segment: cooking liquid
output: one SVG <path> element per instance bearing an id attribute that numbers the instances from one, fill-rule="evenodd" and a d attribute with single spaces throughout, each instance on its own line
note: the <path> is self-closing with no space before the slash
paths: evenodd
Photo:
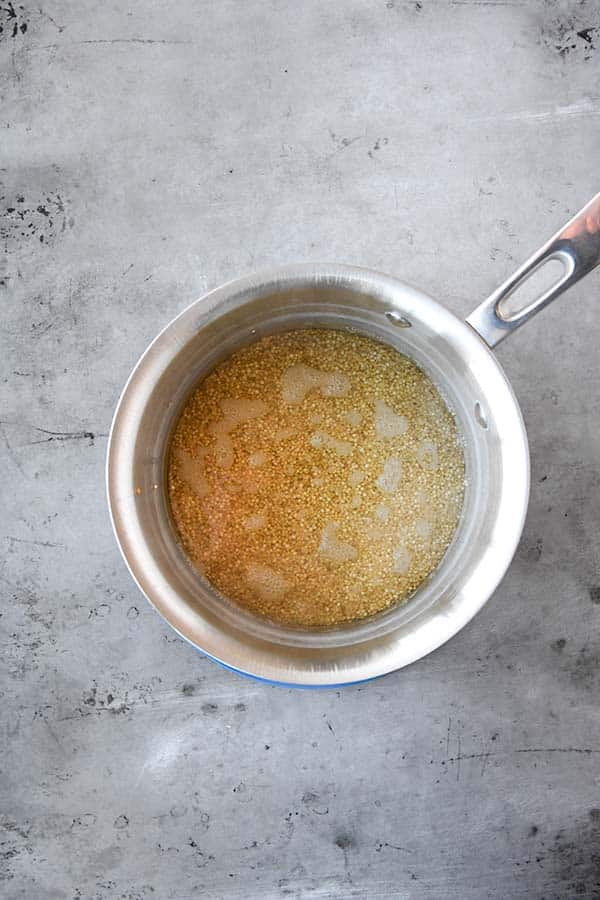
<path id="1" fill-rule="evenodd" d="M 198 385 L 186 404 L 174 430 L 168 465 L 168 488 L 173 519 L 182 544 L 192 563 L 218 591 L 245 609 L 283 623 L 308 626 L 332 625 L 369 616 L 407 599 L 440 562 L 452 538 L 461 512 L 464 489 L 464 458 L 456 422 L 429 378 L 408 358 L 376 340 L 350 332 L 310 328 L 269 336 L 233 354 Z"/>

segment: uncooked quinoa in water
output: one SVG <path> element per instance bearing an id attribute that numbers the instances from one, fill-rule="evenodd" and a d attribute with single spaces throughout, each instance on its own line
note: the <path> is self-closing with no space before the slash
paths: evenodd
<path id="1" fill-rule="evenodd" d="M 168 463 L 168 489 L 173 520 L 183 547 L 195 567 L 226 597 L 252 612 L 287 624 L 310 626 L 333 625 L 370 616 L 407 599 L 439 563 L 454 534 L 461 511 L 464 488 L 464 458 L 456 422 L 429 378 L 411 360 L 383 343 L 356 333 L 310 328 L 269 336 L 232 354 L 198 385 L 185 405 L 174 431 Z"/>

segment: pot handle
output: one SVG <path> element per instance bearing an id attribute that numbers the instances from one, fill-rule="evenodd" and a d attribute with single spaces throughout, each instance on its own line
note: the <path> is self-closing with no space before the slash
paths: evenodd
<path id="1" fill-rule="evenodd" d="M 479 306 L 465 320 L 477 331 L 490 347 L 494 347 L 508 335 L 517 329 L 600 263 L 600 192 L 545 244 L 522 265 Z M 562 264 L 562 272 L 550 286 L 515 311 L 507 310 L 505 301 L 527 283 L 533 274 L 554 260 Z"/>

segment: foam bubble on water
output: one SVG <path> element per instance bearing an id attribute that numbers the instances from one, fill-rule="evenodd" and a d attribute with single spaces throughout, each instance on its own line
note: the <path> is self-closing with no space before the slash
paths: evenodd
<path id="1" fill-rule="evenodd" d="M 233 443 L 229 434 L 233 424 L 227 419 L 223 419 L 212 423 L 208 426 L 208 430 L 214 435 L 214 442 L 213 449 L 216 465 L 223 468 L 229 468 L 233 465 L 234 459 Z"/>
<path id="2" fill-rule="evenodd" d="M 392 558 L 393 556 L 393 563 L 392 567 L 395 574 L 404 575 L 409 571 L 411 560 L 411 556 L 405 545 L 400 545 L 393 549 Z"/>
<path id="3" fill-rule="evenodd" d="M 327 397 L 343 397 L 348 393 L 350 386 L 350 380 L 345 374 L 338 372 L 332 373 L 322 373 L 320 383 L 321 392 Z"/>
<path id="4" fill-rule="evenodd" d="M 385 461 L 382 473 L 377 479 L 377 485 L 383 491 L 390 494 L 396 491 L 400 482 L 402 474 L 402 464 L 399 458 L 395 457 L 390 457 Z"/>
<path id="5" fill-rule="evenodd" d="M 284 371 L 281 382 L 281 395 L 283 402 L 292 405 L 297 405 L 301 403 L 310 391 L 318 389 L 325 397 L 341 397 L 346 395 L 350 387 L 350 382 L 347 376 L 341 373 L 327 373 L 303 364 L 295 364 Z"/>
<path id="6" fill-rule="evenodd" d="M 219 467 L 228 469 L 233 465 L 234 459 L 234 455 L 233 442 L 228 434 L 218 433 L 215 436 L 214 452 L 215 456 L 215 462 Z"/>
<path id="7" fill-rule="evenodd" d="M 415 532 L 420 539 L 426 540 L 430 537 L 432 529 L 432 523 L 424 519 L 420 519 L 414 524 Z"/>
<path id="8" fill-rule="evenodd" d="M 281 442 L 290 438 L 296 433 L 293 427 L 288 426 L 279 429 L 274 433 L 273 437 L 276 442 Z"/>
<path id="9" fill-rule="evenodd" d="M 375 515 L 380 521 L 385 522 L 389 519 L 390 511 L 388 507 L 384 504 L 378 504 L 375 508 Z"/>
<path id="10" fill-rule="evenodd" d="M 375 428 L 378 439 L 391 439 L 405 434 L 408 428 L 408 421 L 406 417 L 397 413 L 387 404 L 384 401 L 378 400 L 375 407 Z"/>
<path id="11" fill-rule="evenodd" d="M 220 436 L 223 435 L 228 436 L 233 428 L 233 424 L 231 420 L 225 417 L 224 418 L 211 422 L 207 426 L 208 430 L 211 434 Z"/>
<path id="12" fill-rule="evenodd" d="M 417 508 L 421 510 L 428 510 L 430 503 L 428 496 L 426 492 L 423 488 L 417 488 L 414 494 L 414 503 Z"/>
<path id="13" fill-rule="evenodd" d="M 185 481 L 198 497 L 202 497 L 207 496 L 210 492 L 210 486 L 204 472 L 204 464 L 203 460 L 206 453 L 202 452 L 203 448 L 199 448 L 194 456 L 183 450 L 179 449 L 174 452 L 178 463 L 178 473 L 183 481 Z"/>
<path id="14" fill-rule="evenodd" d="M 258 418 L 266 413 L 268 409 L 267 405 L 263 400 L 257 399 L 249 399 L 245 398 L 241 399 L 228 398 L 221 400 L 221 407 L 224 413 L 225 419 L 229 420 L 233 425 L 249 421 Z"/>
<path id="15" fill-rule="evenodd" d="M 422 467 L 428 471 L 436 471 L 439 466 L 439 457 L 437 445 L 432 440 L 424 439 L 416 450 L 416 457 Z"/>
<path id="16" fill-rule="evenodd" d="M 348 480 L 351 486 L 355 487 L 362 483 L 366 476 L 364 472 L 356 469 L 351 471 L 348 477 Z"/>
<path id="17" fill-rule="evenodd" d="M 339 539 L 338 535 L 340 524 L 335 522 L 330 522 L 323 529 L 319 548 L 319 552 L 327 559 L 336 563 L 343 563 L 357 558 L 357 549 L 350 544 Z"/>
<path id="18" fill-rule="evenodd" d="M 266 523 L 266 519 L 265 515 L 259 514 L 254 514 L 244 518 L 242 522 L 244 528 L 249 531 L 256 531 L 263 527 Z"/>
<path id="19" fill-rule="evenodd" d="M 214 435 L 215 441 L 214 445 L 215 463 L 222 468 L 230 468 L 234 461 L 234 449 L 230 433 L 238 424 L 250 421 L 263 415 L 267 412 L 268 408 L 264 401 L 257 399 L 242 399 L 226 398 L 220 401 L 224 415 L 223 419 L 210 423 L 208 430 Z"/>
<path id="20" fill-rule="evenodd" d="M 255 467 L 260 467 L 264 465 L 267 460 L 267 454 L 263 451 L 256 451 L 249 456 L 249 462 L 250 466 Z"/>
<path id="21" fill-rule="evenodd" d="M 248 584 L 262 599 L 269 600 L 275 600 L 279 599 L 290 589 L 291 585 L 279 573 L 267 566 L 254 563 L 250 563 L 247 567 L 246 572 L 246 580 Z"/>
<path id="22" fill-rule="evenodd" d="M 352 409 L 345 412 L 342 416 L 342 418 L 345 422 L 353 427 L 358 427 L 362 422 L 362 415 L 359 410 Z"/>
<path id="23" fill-rule="evenodd" d="M 459 488 L 454 490 L 450 490 L 447 497 L 446 508 L 446 514 L 451 518 L 457 518 L 461 511 L 463 500 L 462 493 Z"/>
<path id="24" fill-rule="evenodd" d="M 295 405 L 300 404 L 309 392 L 320 385 L 320 373 L 316 370 L 301 364 L 296 364 L 285 370 L 282 376 L 281 383 L 281 394 L 283 402 L 288 404 Z"/>
<path id="25" fill-rule="evenodd" d="M 344 457 L 349 456 L 352 452 L 353 446 L 348 442 L 337 439 L 323 431 L 315 431 L 310 437 L 310 442 L 312 446 L 318 449 L 323 448 L 332 450 L 338 455 Z"/>

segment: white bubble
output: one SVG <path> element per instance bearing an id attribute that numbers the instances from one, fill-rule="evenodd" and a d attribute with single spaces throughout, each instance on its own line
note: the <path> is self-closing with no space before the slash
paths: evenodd
<path id="1" fill-rule="evenodd" d="M 378 439 L 391 439 L 405 434 L 408 428 L 408 421 L 405 416 L 396 413 L 389 405 L 378 399 L 375 409 L 375 428 Z"/>
<path id="2" fill-rule="evenodd" d="M 257 399 L 240 399 L 226 398 L 221 401 L 221 405 L 224 415 L 223 419 L 211 423 L 207 428 L 215 437 L 214 447 L 215 461 L 220 468 L 230 468 L 234 461 L 234 449 L 230 433 L 236 425 L 259 417 L 265 414 L 268 408 L 264 401 Z"/>
<path id="3" fill-rule="evenodd" d="M 196 452 L 195 456 L 181 449 L 177 449 L 174 453 L 178 465 L 177 470 L 179 475 L 188 485 L 198 497 L 203 497 L 209 494 L 210 490 L 210 486 L 204 472 L 204 464 L 203 459 L 206 454 L 200 451 L 204 448 L 199 448 Z"/>
<path id="4" fill-rule="evenodd" d="M 378 477 L 377 482 L 378 487 L 383 491 L 390 494 L 395 492 L 399 485 L 402 474 L 402 462 L 396 457 L 390 457 L 385 461 L 382 474 Z"/>
<path id="5" fill-rule="evenodd" d="M 378 519 L 383 522 L 387 521 L 390 515 L 390 511 L 388 507 L 384 504 L 378 504 L 375 509 L 375 514 Z"/>
<path id="6" fill-rule="evenodd" d="M 359 470 L 355 470 L 351 471 L 348 477 L 348 480 L 351 486 L 355 487 L 362 483 L 366 476 L 364 472 Z"/>
<path id="7" fill-rule="evenodd" d="M 255 467 L 260 467 L 264 465 L 267 460 L 267 454 L 263 451 L 256 451 L 249 456 L 249 462 L 250 466 Z"/>
<path id="8" fill-rule="evenodd" d="M 291 585 L 278 573 L 270 567 L 254 563 L 250 563 L 247 567 L 247 572 L 246 579 L 249 586 L 258 593 L 262 599 L 271 600 L 275 600 L 279 599 L 289 590 Z"/>
<path id="9" fill-rule="evenodd" d="M 342 419 L 348 424 L 354 427 L 358 427 L 362 421 L 362 415 L 359 410 L 353 409 L 349 410 L 342 415 Z"/>
<path id="10" fill-rule="evenodd" d="M 234 452 L 233 443 L 228 434 L 216 434 L 214 447 L 215 461 L 218 466 L 222 468 L 229 468 L 233 465 L 234 459 Z"/>
<path id="11" fill-rule="evenodd" d="M 302 364 L 297 364 L 286 369 L 282 376 L 281 387 L 281 394 L 283 402 L 292 405 L 297 405 L 301 403 L 310 391 L 317 389 L 326 397 L 340 397 L 345 395 L 350 387 L 350 382 L 347 376 L 341 373 L 326 373 Z"/>
<path id="12" fill-rule="evenodd" d="M 349 379 L 345 374 L 338 372 L 322 374 L 320 383 L 321 391 L 325 397 L 341 397 L 346 395 L 350 387 L 350 383 Z"/>
<path id="13" fill-rule="evenodd" d="M 353 446 L 348 442 L 337 439 L 323 431 L 315 431 L 310 437 L 310 442 L 313 447 L 320 448 L 331 449 L 338 455 L 344 457 L 349 456 L 352 452 Z"/>
<path id="14" fill-rule="evenodd" d="M 437 471 L 439 464 L 439 457 L 437 445 L 432 441 L 427 439 L 422 441 L 417 449 L 416 454 L 418 460 L 420 464 L 425 470 L 432 471 Z"/>
<path id="15" fill-rule="evenodd" d="M 221 405 L 226 419 L 230 421 L 232 425 L 249 421 L 264 415 L 267 411 L 268 407 L 266 403 L 259 399 L 237 399 L 229 398 L 221 401 Z"/>
<path id="16" fill-rule="evenodd" d="M 422 539 L 422 540 L 426 540 L 430 537 L 432 529 L 432 524 L 428 521 L 424 519 L 419 519 L 415 524 L 415 531 L 418 537 Z"/>
<path id="17" fill-rule="evenodd" d="M 266 517 L 261 514 L 255 514 L 247 517 L 243 519 L 242 523 L 244 528 L 249 531 L 256 531 L 263 527 L 266 523 Z"/>
<path id="18" fill-rule="evenodd" d="M 357 555 L 356 548 L 346 542 L 339 540 L 338 535 L 340 526 L 339 523 L 331 522 L 326 525 L 322 533 L 319 551 L 326 559 L 336 563 L 343 563 L 355 559 Z"/>
<path id="19" fill-rule="evenodd" d="M 274 434 L 274 439 L 277 443 L 288 439 L 295 434 L 295 429 L 289 426 L 277 430 Z"/>
<path id="20" fill-rule="evenodd" d="M 405 546 L 401 545 L 393 549 L 393 571 L 397 574 L 403 575 L 407 573 L 410 567 L 411 559 L 410 553 L 408 551 Z"/>

